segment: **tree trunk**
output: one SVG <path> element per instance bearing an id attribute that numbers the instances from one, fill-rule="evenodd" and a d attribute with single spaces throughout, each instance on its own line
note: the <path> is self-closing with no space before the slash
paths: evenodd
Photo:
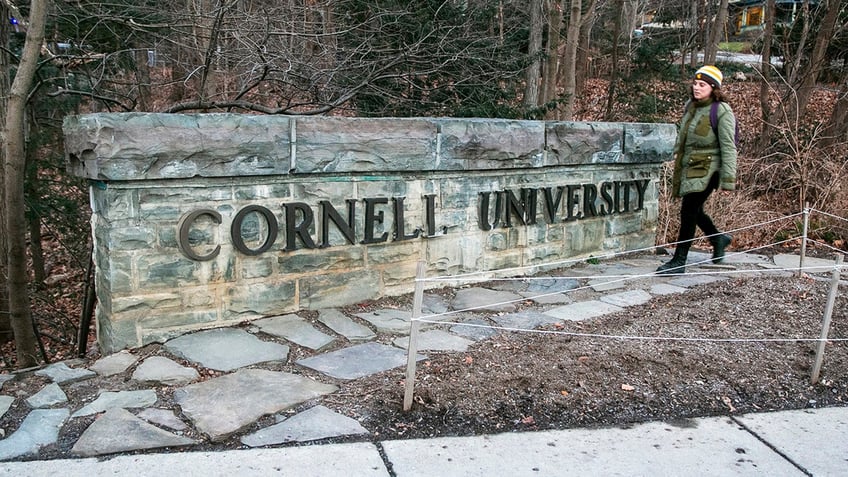
<path id="1" fill-rule="evenodd" d="M 41 223 L 40 211 L 35 207 L 30 206 L 27 216 L 27 228 L 29 232 L 29 255 L 31 259 L 31 265 L 34 282 L 39 286 L 44 283 L 46 276 L 44 256 L 42 246 Z M 30 144 L 26 149 L 26 177 L 24 182 L 25 186 L 25 197 L 30 198 L 30 204 L 37 204 L 40 196 L 38 177 L 38 165 L 36 162 L 36 147 Z M 29 133 L 30 137 L 37 135 L 34 125 L 30 125 Z"/>
<path id="2" fill-rule="evenodd" d="M 700 14 L 701 6 L 700 8 L 701 2 L 697 0 L 693 0 L 690 2 L 691 8 L 690 27 L 691 31 L 690 36 L 690 67 L 694 69 L 697 67 L 698 62 L 698 58 L 699 43 L 698 38 L 701 33 L 700 22 L 701 15 Z"/>
<path id="3" fill-rule="evenodd" d="M 32 0 L 28 27 L 25 43 L 18 70 L 11 86 L 6 116 L 7 136 L 5 146 L 5 185 L 7 214 L 4 232 L 8 241 L 8 288 L 12 328 L 15 337 L 17 364 L 20 369 L 37 365 L 36 343 L 30 307 L 26 253 L 26 223 L 24 197 L 25 155 L 25 117 L 26 103 L 38 64 L 40 50 L 43 43 L 47 9 L 47 0 Z"/>
<path id="4" fill-rule="evenodd" d="M 790 63 L 788 70 L 788 83 L 791 85 L 796 85 L 798 76 L 801 74 L 801 60 L 804 56 L 804 52 L 809 35 L 811 20 L 809 10 L 809 0 L 805 0 L 802 5 L 803 14 L 796 17 L 796 22 L 800 17 L 804 22 L 797 49 L 794 54 L 794 59 Z M 788 52 L 789 48 L 785 47 L 783 51 Z M 794 94 L 793 91 L 788 94 Z"/>
<path id="5" fill-rule="evenodd" d="M 825 130 L 823 144 L 827 146 L 839 143 L 848 143 L 848 77 L 844 77 L 837 101 L 834 106 L 831 116 Z"/>
<path id="6" fill-rule="evenodd" d="M 840 0 L 829 0 L 825 17 L 822 22 L 818 31 L 808 67 L 804 69 L 805 73 L 799 79 L 799 84 L 797 90 L 797 110 L 793 117 L 800 119 L 805 115 L 808 104 L 816 85 L 817 80 L 821 72 L 825 69 L 826 53 L 827 48 L 833 38 L 836 24 L 839 15 L 840 5 Z"/>
<path id="7" fill-rule="evenodd" d="M 560 59 L 559 51 L 561 43 L 561 33 L 563 10 L 562 0 L 547 0 L 549 5 L 548 12 L 548 38 L 546 52 L 547 50 L 544 71 L 544 86 L 543 103 L 547 104 L 557 99 L 558 76 Z M 545 119 L 557 119 L 557 107 L 553 107 L 546 112 Z"/>
<path id="8" fill-rule="evenodd" d="M 589 76 L 590 40 L 592 30 L 594 23 L 595 11 L 597 4 L 597 0 L 590 0 L 588 7 L 581 14 L 582 19 L 580 27 L 577 55 L 575 77 L 575 96 L 581 95 L 584 88 L 586 80 Z"/>
<path id="9" fill-rule="evenodd" d="M 772 69 L 771 66 L 771 45 L 773 40 L 776 4 L 776 0 L 768 0 L 765 13 L 765 25 L 763 37 L 763 48 L 761 52 L 761 68 L 762 80 L 760 84 L 760 88 L 759 97 L 761 109 L 761 121 L 762 125 L 758 148 L 764 151 L 771 142 L 770 138 L 772 130 L 770 123 L 770 119 L 772 115 L 771 107 L 769 99 L 769 92 L 771 88 Z"/>
<path id="10" fill-rule="evenodd" d="M 563 74 L 565 103 L 563 110 L 562 119 L 568 121 L 573 120 L 575 99 L 576 99 L 576 90 L 577 50 L 581 30 L 582 18 L 582 4 L 581 0 L 571 0 L 571 8 L 566 38 L 566 47 L 564 57 L 564 70 Z"/>
<path id="11" fill-rule="evenodd" d="M 10 80 L 9 76 L 10 68 L 8 50 L 10 30 L 9 23 L 6 19 L 10 17 L 6 2 L 0 2 L 0 111 L 7 111 L 7 106 Z M 11 327 L 8 297 L 7 250 L 7 233 L 0 233 L 0 344 L 11 341 L 13 336 Z M 0 230 L 5 230 L 6 216 L 5 186 L 4 180 L 0 179 Z M 6 144 L 6 131 L 5 114 L 0 114 L 0 143 Z M 0 148 L 0 164 L 5 164 L 5 148 Z"/>
<path id="12" fill-rule="evenodd" d="M 619 67 L 618 62 L 620 37 L 621 39 L 622 16 L 624 0 L 617 0 L 616 3 L 614 30 L 612 38 L 612 50 L 611 69 L 610 74 L 608 99 L 604 116 L 606 121 L 612 121 L 612 109 L 615 102 L 618 78 L 619 78 Z"/>
<path id="13" fill-rule="evenodd" d="M 133 52 L 135 60 L 135 78 L 138 91 L 138 95 L 137 106 L 139 111 L 151 111 L 151 106 L 152 102 L 150 84 L 151 84 L 149 58 L 148 50 L 145 48 L 140 48 L 136 47 Z"/>
<path id="14" fill-rule="evenodd" d="M 542 17 L 543 0 L 530 0 L 530 9 L 529 44 L 528 53 L 531 61 L 527 68 L 525 76 L 526 80 L 524 100 L 524 104 L 528 109 L 537 108 L 539 99 L 540 75 L 543 24 Z"/>
<path id="15" fill-rule="evenodd" d="M 711 65 L 715 65 L 717 57 L 718 47 L 722 39 L 722 36 L 725 30 L 728 14 L 728 0 L 721 0 L 715 20 L 709 31 L 709 38 L 705 49 L 704 64 Z"/>

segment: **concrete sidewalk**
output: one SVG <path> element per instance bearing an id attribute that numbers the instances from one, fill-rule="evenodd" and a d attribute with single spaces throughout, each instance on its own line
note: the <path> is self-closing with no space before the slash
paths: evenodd
<path id="1" fill-rule="evenodd" d="M 91 476 L 132 474 L 143 476 L 198 475 L 240 477 L 277 475 L 302 477 L 347 475 L 358 476 L 517 476 L 602 475 L 641 476 L 722 475 L 821 476 L 848 475 L 848 407 L 691 419 L 674 422 L 650 422 L 626 428 L 579 429 L 418 440 L 402 440 L 227 451 L 214 453 L 194 452 L 118 456 L 108 460 L 84 459 L 0 463 L 0 476 Z"/>

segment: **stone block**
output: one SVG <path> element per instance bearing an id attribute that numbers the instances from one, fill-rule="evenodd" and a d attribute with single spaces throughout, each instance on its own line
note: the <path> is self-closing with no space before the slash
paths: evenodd
<path id="1" fill-rule="evenodd" d="M 294 173 L 336 172 L 370 172 L 434 170 L 439 168 L 435 161 L 436 127 L 432 120 L 411 118 L 389 118 L 367 119 L 361 118 L 303 117 L 296 120 L 296 156 Z"/>
<path id="2" fill-rule="evenodd" d="M 280 273 L 300 274 L 318 271 L 341 270 L 346 270 L 362 268 L 366 266 L 364 258 L 365 250 L 361 247 L 340 247 L 280 254 L 277 259 Z"/>
<path id="3" fill-rule="evenodd" d="M 379 272 L 372 270 L 358 270 L 350 272 L 342 272 L 334 274 L 300 278 L 300 306 L 307 309 L 317 309 L 335 307 L 377 298 L 381 294 L 382 286 Z"/>
<path id="4" fill-rule="evenodd" d="M 251 315 L 258 316 L 282 313 L 291 309 L 294 304 L 296 287 L 293 280 L 284 280 L 276 282 L 259 282 L 242 285 L 233 285 L 227 288 L 227 294 L 223 319 L 229 319 L 234 315 Z"/>
<path id="5" fill-rule="evenodd" d="M 225 114 L 100 113 L 65 117 L 63 127 L 68 168 L 75 175 L 91 179 L 112 180 L 167 179 L 201 177 L 284 175 L 290 171 L 290 118 L 283 116 L 268 116 Z"/>
<path id="6" fill-rule="evenodd" d="M 141 345 L 134 320 L 123 320 L 98 306 L 95 313 L 96 319 L 97 339 L 103 353 L 111 353 L 119 351 L 123 349 L 133 348 Z"/>
<path id="7" fill-rule="evenodd" d="M 536 121 L 503 120 L 495 121 L 484 119 L 440 119 L 438 122 L 441 134 L 441 148 L 438 165 L 441 170 L 474 170 L 539 167 L 543 165 L 543 152 L 545 148 L 545 132 L 544 123 Z"/>
<path id="8" fill-rule="evenodd" d="M 547 144 L 547 164 L 556 165 L 616 164 L 626 162 L 627 158 L 623 154 L 622 148 L 623 126 L 619 123 L 556 122 L 547 124 L 546 130 Z"/>

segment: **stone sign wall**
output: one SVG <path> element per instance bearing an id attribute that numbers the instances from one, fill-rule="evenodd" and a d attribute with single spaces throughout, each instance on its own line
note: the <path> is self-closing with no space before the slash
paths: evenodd
<path id="1" fill-rule="evenodd" d="M 127 113 L 67 117 L 64 129 L 69 172 L 90 180 L 96 273 L 98 341 L 105 352 L 144 345 L 196 329 L 224 326 L 267 315 L 337 306 L 413 290 L 417 261 L 426 263 L 428 277 L 547 264 L 564 259 L 649 246 L 654 242 L 658 203 L 657 184 L 662 161 L 670 160 L 676 127 L 666 124 L 592 123 L 430 118 L 390 119 L 261 116 L 229 114 L 182 115 Z"/>

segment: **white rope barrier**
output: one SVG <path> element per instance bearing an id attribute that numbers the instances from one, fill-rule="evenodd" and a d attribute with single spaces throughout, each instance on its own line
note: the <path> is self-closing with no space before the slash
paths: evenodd
<path id="1" fill-rule="evenodd" d="M 848 222 L 848 218 L 844 218 L 836 215 L 825 212 L 817 209 L 811 208 L 810 210 L 829 217 L 839 220 L 843 221 Z"/>
<path id="2" fill-rule="evenodd" d="M 514 332 L 530 333 L 605 340 L 698 343 L 817 343 L 821 350 L 825 342 L 838 343 L 848 342 L 848 338 L 828 338 L 824 330 L 819 338 L 794 337 L 763 338 L 749 337 L 728 337 L 724 338 L 620 335 L 520 328 L 471 323 L 460 323 L 434 319 L 481 309 L 489 309 L 550 296 L 569 293 L 624 281 L 655 277 L 657 273 L 625 275 L 594 275 L 497 278 L 491 275 L 521 272 L 546 268 L 552 269 L 562 265 L 586 261 L 586 256 L 543 264 L 438 277 L 424 278 L 423 264 L 419 264 L 419 272 L 416 278 L 416 297 L 410 329 L 416 332 L 422 323 L 458 326 Z M 486 281 L 577 280 L 588 280 L 594 283 L 566 290 L 559 290 L 521 298 L 429 315 L 421 316 L 421 296 L 424 282 L 458 282 Z M 809 241 L 834 250 L 840 254 L 833 265 L 804 266 L 804 253 L 802 249 L 799 267 L 722 270 L 713 270 L 701 272 L 687 272 L 684 276 L 798 272 L 800 276 L 802 271 L 820 272 L 832 270 L 834 278 L 831 285 L 833 296 L 839 283 L 839 271 L 847 267 L 842 262 L 842 256 L 847 252 L 808 238 L 805 230 L 803 235 L 742 251 L 726 253 L 725 259 L 801 239 L 803 249 Z M 415 373 L 415 366 L 413 337 L 417 334 L 411 332 L 403 409 L 407 412 L 411 407 Z M 616 252 L 589 258 L 599 260 L 646 252 L 662 247 L 706 239 L 713 236 L 705 236 L 677 242 L 621 252 Z M 807 208 L 802 212 L 760 223 L 727 231 L 721 233 L 734 233 L 803 215 L 806 225 L 811 209 Z M 686 263 L 686 267 L 712 263 L 712 258 L 692 263 Z M 847 220 L 818 210 L 816 212 L 842 220 Z M 597 283 L 601 278 L 609 281 Z"/>
<path id="3" fill-rule="evenodd" d="M 729 343 L 774 343 L 797 342 L 847 342 L 848 338 L 832 338 L 828 339 L 816 338 L 715 338 L 689 337 L 649 336 L 621 335 L 609 335 L 603 334 L 531 329 L 507 327 L 469 323 L 455 323 L 418 318 L 419 322 L 434 324 L 451 324 L 459 326 L 515 332 L 523 332 L 539 334 L 560 335 L 572 337 L 589 338 L 613 340 L 656 341 L 702 342 Z"/>

